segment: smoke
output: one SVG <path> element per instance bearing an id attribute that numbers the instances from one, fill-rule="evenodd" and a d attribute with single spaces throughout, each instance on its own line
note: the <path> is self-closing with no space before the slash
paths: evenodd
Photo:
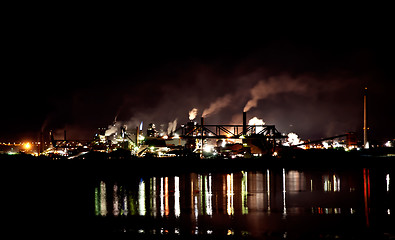
<path id="1" fill-rule="evenodd" d="M 287 146 L 291 146 L 303 143 L 299 137 L 296 133 L 292 133 L 292 132 L 288 134 L 287 142 L 286 142 L 282 145 Z"/>
<path id="2" fill-rule="evenodd" d="M 177 125 L 177 117 L 173 122 L 169 122 L 168 125 L 167 134 L 170 135 L 175 132 Z"/>
<path id="3" fill-rule="evenodd" d="M 229 105 L 231 101 L 231 96 L 232 95 L 228 94 L 224 96 L 220 98 L 219 98 L 215 101 L 210 104 L 209 108 L 204 109 L 202 116 L 202 117 L 206 117 L 211 114 L 216 112 Z"/>
<path id="4" fill-rule="evenodd" d="M 263 119 L 258 119 L 257 117 L 253 117 L 253 118 L 249 120 L 248 125 L 255 125 L 253 126 L 265 125 L 265 121 L 264 123 Z M 258 133 L 263 130 L 263 127 L 256 127 L 256 133 Z"/>
<path id="5" fill-rule="evenodd" d="M 249 120 L 248 125 L 265 125 L 265 121 L 264 123 L 263 119 L 258 119 L 257 117 L 253 117 L 253 118 Z"/>
<path id="6" fill-rule="evenodd" d="M 189 120 L 191 120 L 191 121 L 195 119 L 198 113 L 198 109 L 197 108 L 193 108 L 193 109 L 189 111 Z"/>
<path id="7" fill-rule="evenodd" d="M 353 79 L 336 76 L 324 76 L 305 73 L 300 74 L 280 72 L 272 72 L 260 67 L 247 72 L 243 70 L 229 73 L 225 75 L 220 74 L 212 67 L 174 69 L 180 72 L 176 77 L 163 74 L 159 75 L 169 83 L 157 88 L 155 97 L 138 98 L 127 94 L 125 100 L 130 116 L 125 115 L 126 110 L 119 114 L 117 120 L 123 120 L 129 128 L 135 130 L 143 120 L 146 123 L 154 123 L 158 126 L 163 125 L 163 134 L 170 134 L 178 126 L 174 122 L 176 118 L 178 124 L 191 120 L 196 120 L 197 116 L 209 117 L 211 122 L 222 124 L 238 124 L 242 123 L 241 110 L 248 111 L 251 117 L 256 116 L 260 118 L 265 115 L 264 120 L 269 124 L 274 124 L 280 132 L 297 132 L 304 138 L 308 137 L 313 139 L 323 136 L 328 136 L 326 132 L 332 122 L 337 123 L 346 108 L 348 113 L 356 115 L 351 106 L 355 105 L 342 99 L 350 99 L 350 97 L 342 93 L 338 94 L 340 90 L 348 94 Z M 343 118 L 341 129 L 349 130 L 353 124 L 345 123 Z M 113 134 L 118 131 L 115 127 L 109 126 L 106 135 Z M 148 91 L 151 85 L 141 87 L 142 91 Z M 184 81 L 184 79 L 191 79 L 191 81 Z M 226 86 L 222 83 L 226 80 Z M 261 122 L 254 125 L 261 125 Z M 293 123 L 293 128 L 289 127 Z"/>
<path id="8" fill-rule="evenodd" d="M 278 77 L 271 77 L 266 80 L 261 80 L 250 90 L 251 98 L 247 103 L 244 108 L 243 112 L 248 112 L 252 108 L 257 106 L 259 100 L 265 99 L 271 95 L 274 95 L 280 93 L 287 93 L 292 92 L 301 93 L 306 91 L 307 85 L 298 79 L 294 79 L 284 76 Z"/>
<path id="9" fill-rule="evenodd" d="M 122 123 L 121 122 L 117 122 L 112 125 L 109 125 L 106 131 L 105 132 L 105 136 L 107 137 L 112 135 L 118 132 L 118 131 L 122 125 Z"/>

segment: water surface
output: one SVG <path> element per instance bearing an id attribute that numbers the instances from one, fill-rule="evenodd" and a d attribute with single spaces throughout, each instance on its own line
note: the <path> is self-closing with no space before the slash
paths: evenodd
<path id="1" fill-rule="evenodd" d="M 374 169 L 364 168 L 333 170 L 335 169 L 306 170 L 281 168 L 270 168 L 257 171 L 205 172 L 195 172 L 167 175 L 152 175 L 132 176 L 124 178 L 108 177 L 96 180 L 92 187 L 92 213 L 94 217 L 95 230 L 115 232 L 127 232 L 141 236 L 153 235 L 186 236 L 234 236 L 257 239 L 304 239 L 308 238 L 341 239 L 378 237 L 385 238 L 394 234 L 394 204 L 392 179 L 394 173 L 388 169 Z"/>

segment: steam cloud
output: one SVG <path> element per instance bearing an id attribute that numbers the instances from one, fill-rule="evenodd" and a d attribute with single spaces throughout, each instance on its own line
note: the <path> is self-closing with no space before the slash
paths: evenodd
<path id="1" fill-rule="evenodd" d="M 202 117 L 206 117 L 211 114 L 216 112 L 229 105 L 231 101 L 231 96 L 232 95 L 228 94 L 224 96 L 220 98 L 219 98 L 215 101 L 210 104 L 209 108 L 205 109 L 203 112 Z"/>
<path id="2" fill-rule="evenodd" d="M 112 125 L 109 125 L 106 131 L 105 132 L 105 136 L 107 137 L 112 135 L 118 132 L 118 131 L 122 125 L 122 123 L 121 122 L 117 122 Z"/>
<path id="3" fill-rule="evenodd" d="M 283 77 L 270 77 L 267 81 L 261 80 L 250 90 L 251 98 L 247 103 L 244 108 L 243 112 L 248 112 L 252 108 L 257 106 L 258 101 L 266 98 L 271 95 L 274 95 L 279 93 L 296 92 L 300 93 L 306 91 L 307 87 L 304 83 L 295 79 L 291 82 L 289 78 Z"/>
<path id="4" fill-rule="evenodd" d="M 206 67 L 202 69 L 188 69 L 178 77 L 179 81 L 169 79 L 169 84 L 159 89 L 164 92 L 158 100 L 154 97 L 148 98 L 151 108 L 143 107 L 145 103 L 139 98 L 135 99 L 127 95 L 125 105 L 130 106 L 124 115 L 120 114 L 117 120 L 123 120 L 129 129 L 135 130 L 141 122 L 154 123 L 158 126 L 163 125 L 163 133 L 171 133 L 178 125 L 173 123 L 175 119 L 184 123 L 188 118 L 185 113 L 189 113 L 189 120 L 195 120 L 198 115 L 205 117 L 213 117 L 212 121 L 225 124 L 237 124 L 241 123 L 240 110 L 248 111 L 261 119 L 263 113 L 267 122 L 275 125 L 280 132 L 295 131 L 303 137 L 307 136 L 313 139 L 324 136 L 332 136 L 337 133 L 337 129 L 354 130 L 353 126 L 357 125 L 359 119 L 343 122 L 338 123 L 337 118 L 346 108 L 353 112 L 348 115 L 353 116 L 358 114 L 358 110 L 354 110 L 349 106 L 355 106 L 355 100 L 335 107 L 334 103 L 342 101 L 333 93 L 339 93 L 343 96 L 352 87 L 358 86 L 358 79 L 340 75 L 332 76 L 307 74 L 272 73 L 259 68 L 252 72 L 246 72 L 235 73 L 230 76 L 223 76 Z M 263 101 L 270 101 L 276 104 L 265 107 L 265 112 L 259 111 L 255 113 L 254 108 L 263 105 Z M 106 136 L 112 135 L 119 130 L 119 126 L 107 125 Z M 229 79 L 225 88 L 222 84 L 211 84 L 218 79 Z M 182 81 L 191 75 L 195 77 L 189 82 Z M 132 115 L 126 120 L 127 114 Z M 304 101 L 310 101 L 307 106 Z M 208 92 L 207 85 L 211 87 Z M 314 114 L 319 110 L 320 114 Z M 305 116 L 311 116 L 307 120 Z M 295 124 L 292 128 L 290 124 Z M 319 97 L 319 101 L 315 101 Z"/>
<path id="5" fill-rule="evenodd" d="M 299 137 L 296 133 L 292 133 L 292 132 L 288 134 L 287 142 L 282 145 L 286 146 L 291 146 L 303 143 Z"/>
<path id="6" fill-rule="evenodd" d="M 262 131 L 263 130 L 263 126 L 262 128 L 261 125 L 265 125 L 265 121 L 264 123 L 263 119 L 258 119 L 257 117 L 253 117 L 253 118 L 249 120 L 248 125 L 253 125 L 257 126 L 257 125 L 260 127 L 256 127 L 256 133 L 258 133 Z"/>
<path id="7" fill-rule="evenodd" d="M 175 132 L 177 125 L 177 117 L 173 122 L 169 122 L 168 125 L 167 134 L 170 135 Z"/>
<path id="8" fill-rule="evenodd" d="M 197 108 L 193 108 L 193 109 L 189 111 L 189 120 L 191 120 L 191 121 L 195 119 L 198 113 L 198 109 Z"/>

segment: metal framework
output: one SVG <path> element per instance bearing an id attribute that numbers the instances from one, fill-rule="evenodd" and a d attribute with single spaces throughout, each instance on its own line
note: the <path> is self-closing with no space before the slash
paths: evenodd
<path id="1" fill-rule="evenodd" d="M 226 138 L 233 138 L 254 137 L 277 138 L 283 138 L 282 134 L 276 129 L 274 125 L 247 125 L 245 131 L 243 131 L 244 125 L 195 125 L 192 127 L 182 127 L 180 138 L 198 138 L 202 139 L 211 138 L 217 139 Z"/>

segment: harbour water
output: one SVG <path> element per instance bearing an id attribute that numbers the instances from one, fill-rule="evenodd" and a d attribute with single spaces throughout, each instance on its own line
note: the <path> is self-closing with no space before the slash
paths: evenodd
<path id="1" fill-rule="evenodd" d="M 119 181 L 114 179 L 98 180 L 94 186 L 92 203 L 98 229 L 105 231 L 129 232 L 141 236 L 151 235 L 192 236 L 230 236 L 257 239 L 338 239 L 363 238 L 392 236 L 395 227 L 394 216 L 393 186 L 391 184 L 392 170 L 373 170 L 368 168 L 307 170 L 279 168 L 259 170 L 261 171 L 205 172 L 195 172 L 172 175 L 135 176 Z"/>
<path id="2" fill-rule="evenodd" d="M 170 238 L 175 239 L 228 237 L 239 239 L 393 239 L 395 235 L 395 222 L 394 169 L 385 165 L 373 166 L 350 165 L 344 168 L 332 165 L 317 167 L 302 167 L 274 165 L 248 165 L 244 169 L 243 164 L 232 167 L 225 166 L 223 162 L 212 167 L 199 168 L 189 164 L 188 167 L 178 167 L 170 160 L 162 160 L 162 165 L 147 163 L 141 168 L 141 162 L 121 161 L 88 162 L 74 161 L 15 161 L 1 166 L 1 186 L 2 230 L 30 232 L 85 232 L 93 234 L 103 232 L 124 232 L 139 238 Z"/>

